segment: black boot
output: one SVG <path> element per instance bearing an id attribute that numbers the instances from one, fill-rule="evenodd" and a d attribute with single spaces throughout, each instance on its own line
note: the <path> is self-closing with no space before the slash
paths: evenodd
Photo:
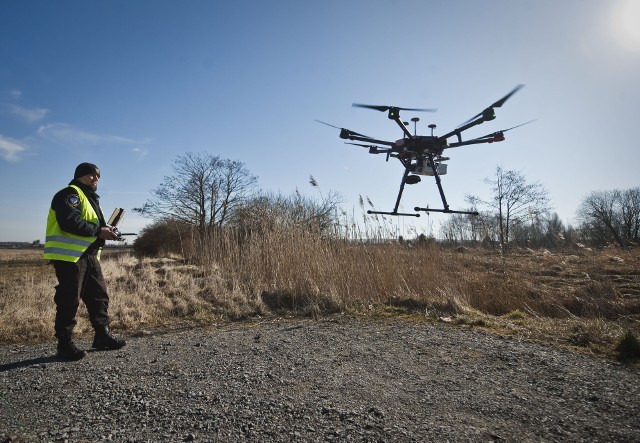
<path id="1" fill-rule="evenodd" d="M 126 342 L 112 334 L 107 326 L 95 328 L 95 334 L 92 346 L 92 348 L 103 350 L 114 350 L 119 349 L 125 346 Z"/>
<path id="2" fill-rule="evenodd" d="M 86 356 L 86 352 L 77 348 L 76 346 L 70 338 L 66 338 L 62 339 L 59 339 L 57 347 L 57 356 L 61 359 L 75 361 L 79 360 Z"/>

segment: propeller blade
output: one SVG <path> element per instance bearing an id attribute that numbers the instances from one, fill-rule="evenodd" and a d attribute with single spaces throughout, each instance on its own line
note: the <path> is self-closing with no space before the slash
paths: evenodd
<path id="1" fill-rule="evenodd" d="M 515 126 L 507 129 L 496 131 L 492 133 L 479 137 L 469 140 L 467 141 L 475 141 L 487 139 L 495 137 L 497 135 L 508 131 L 528 124 L 537 121 L 537 119 L 532 120 Z"/>
<path id="2" fill-rule="evenodd" d="M 344 128 L 338 127 L 334 125 L 315 119 L 316 122 L 329 126 L 334 128 L 339 129 L 342 131 L 347 131 L 351 134 L 358 136 L 370 138 L 372 137 L 362 134 L 358 133 L 354 131 Z"/>
<path id="3" fill-rule="evenodd" d="M 463 126 L 479 117 L 480 116 L 482 115 L 482 112 L 477 114 L 476 115 L 459 125 L 459 127 Z"/>
<path id="4" fill-rule="evenodd" d="M 373 147 L 378 148 L 377 146 L 373 145 L 369 145 L 357 143 L 345 142 L 345 144 L 349 144 L 363 147 L 368 148 L 369 148 Z"/>
<path id="5" fill-rule="evenodd" d="M 328 123 L 315 119 L 316 122 L 332 127 L 338 129 L 344 129 Z"/>
<path id="6" fill-rule="evenodd" d="M 370 105 L 355 103 L 352 104 L 353 107 L 358 107 L 372 109 L 377 110 L 383 112 L 387 111 L 390 107 L 388 106 L 382 106 Z"/>
<path id="7" fill-rule="evenodd" d="M 514 94 L 521 89 L 521 88 L 525 86 L 523 84 L 519 84 L 510 92 L 505 96 L 490 106 L 491 107 L 495 108 L 496 107 L 500 107 Z"/>
<path id="8" fill-rule="evenodd" d="M 500 107 L 514 94 L 521 89 L 521 88 L 525 86 L 523 84 L 519 84 L 511 91 L 506 95 L 488 107 L 487 109 L 498 107 Z M 482 111 L 466 121 L 461 125 L 459 126 L 462 126 L 472 121 L 481 116 L 484 112 L 485 111 Z"/>
<path id="9" fill-rule="evenodd" d="M 515 126 L 501 131 L 499 132 L 506 132 L 513 129 L 529 124 L 538 120 L 539 119 L 534 119 L 529 121 Z"/>
<path id="10" fill-rule="evenodd" d="M 496 131 L 496 132 L 479 137 L 465 141 L 464 143 L 479 141 L 492 138 L 496 136 L 501 131 Z"/>
<path id="11" fill-rule="evenodd" d="M 358 103 L 353 103 L 352 106 L 354 107 L 358 107 L 372 109 L 382 112 L 388 111 L 389 109 L 394 108 L 400 110 L 410 111 L 423 112 L 436 112 L 438 109 L 426 108 L 408 108 L 391 106 L 375 105 L 362 104 Z"/>

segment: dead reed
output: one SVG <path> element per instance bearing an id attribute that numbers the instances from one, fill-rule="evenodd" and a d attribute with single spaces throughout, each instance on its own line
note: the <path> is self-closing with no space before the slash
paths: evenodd
<path id="1" fill-rule="evenodd" d="M 274 314 L 316 316 L 340 313 L 363 315 L 405 315 L 416 319 L 425 318 L 500 331 L 600 352 L 613 349 L 615 341 L 628 331 L 640 335 L 640 252 L 636 250 L 593 251 L 582 249 L 560 252 L 522 250 L 506 255 L 484 249 L 444 247 L 433 242 L 371 241 L 321 236 L 309 229 L 273 229 L 267 232 L 247 234 L 227 230 L 210 240 L 197 266 L 176 255 L 160 258 L 140 258 L 128 253 L 106 256 L 102 263 L 112 299 L 110 307 L 114 328 L 132 333 L 140 333 L 148 329 L 220 322 Z M 0 343 L 52 340 L 54 275 L 35 250 L 31 256 L 0 258 Z M 77 333 L 84 334 L 91 331 L 82 305 Z"/>

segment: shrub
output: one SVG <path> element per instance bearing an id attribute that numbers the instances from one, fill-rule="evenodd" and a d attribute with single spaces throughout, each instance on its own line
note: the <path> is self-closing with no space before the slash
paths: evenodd
<path id="1" fill-rule="evenodd" d="M 189 254 L 192 248 L 191 233 L 192 229 L 187 224 L 177 221 L 169 219 L 164 219 L 155 222 L 144 228 L 133 243 L 134 252 L 139 256 L 147 256 L 154 257 L 173 254 L 179 254 L 186 258 Z"/>
<path id="2" fill-rule="evenodd" d="M 615 351 L 617 355 L 617 359 L 620 361 L 634 361 L 640 359 L 640 342 L 636 336 L 632 332 L 628 331 L 620 340 L 615 348 Z"/>

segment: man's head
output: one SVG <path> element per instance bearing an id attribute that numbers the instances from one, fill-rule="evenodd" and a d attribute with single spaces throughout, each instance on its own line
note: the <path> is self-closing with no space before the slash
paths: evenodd
<path id="1" fill-rule="evenodd" d="M 74 174 L 74 178 L 94 191 L 98 190 L 97 189 L 98 182 L 100 178 L 100 171 L 98 167 L 94 164 L 85 162 L 80 164 L 77 166 Z"/>

